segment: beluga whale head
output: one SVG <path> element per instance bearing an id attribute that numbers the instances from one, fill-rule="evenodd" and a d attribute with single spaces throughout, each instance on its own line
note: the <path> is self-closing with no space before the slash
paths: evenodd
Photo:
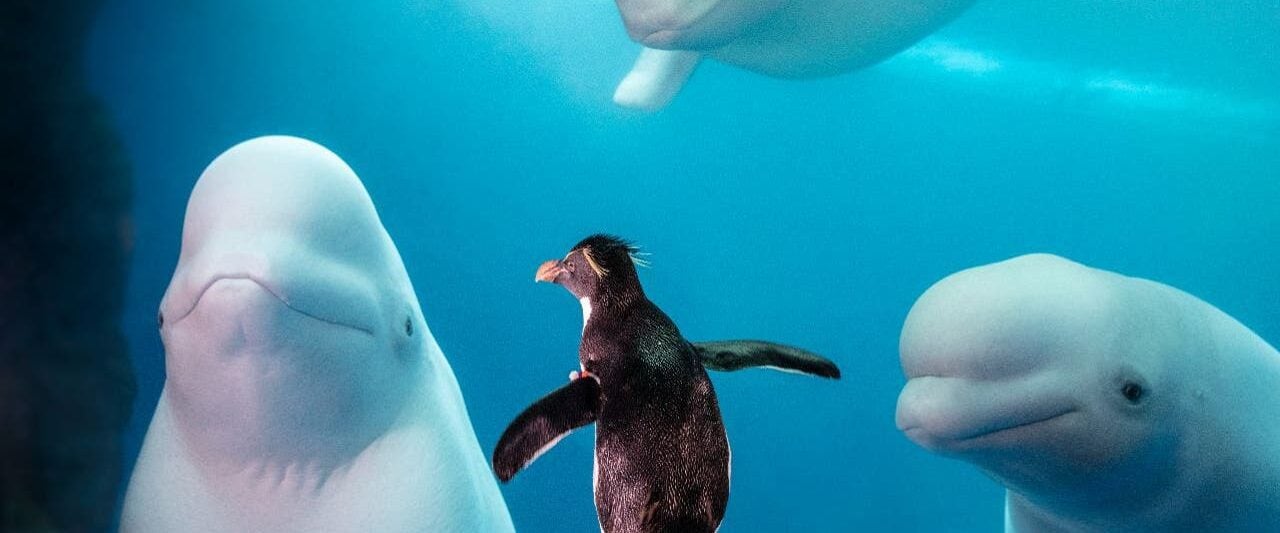
<path id="1" fill-rule="evenodd" d="M 294 137 L 274 136 L 243 141 L 216 158 L 198 179 L 188 203 L 178 264 L 156 317 L 165 349 L 166 381 L 128 489 L 120 529 L 130 532 L 195 531 L 511 531 L 510 517 L 476 439 L 456 379 L 426 323 L 403 262 L 357 175 L 336 155 L 316 143 Z"/>
<path id="2" fill-rule="evenodd" d="M 971 462 L 1010 489 L 1012 498 L 1022 498 L 1089 524 L 1106 513 L 1153 512 L 1181 498 L 1179 490 L 1207 476 L 1199 462 L 1184 455 L 1206 442 L 1195 426 L 1204 415 L 1195 405 L 1199 381 L 1178 354 L 1187 349 L 1178 330 L 1186 320 L 1168 319 L 1169 307 L 1131 296 L 1133 280 L 1047 255 L 1031 255 L 954 274 L 934 285 L 914 304 L 901 333 L 901 362 L 908 381 L 898 398 L 897 425 L 910 440 L 933 452 Z"/>
<path id="3" fill-rule="evenodd" d="M 1006 487 L 1006 531 L 1270 531 L 1280 520 L 1280 424 L 1280 353 L 1237 320 L 1194 296 L 1160 283 L 1092 268 L 1056 256 L 1033 254 L 953 273 L 927 290 L 909 311 L 900 340 L 901 363 L 908 380 L 898 398 L 897 425 L 910 440 L 935 453 L 970 462 Z"/>
<path id="4" fill-rule="evenodd" d="M 342 159 L 316 144 L 293 137 L 266 137 L 243 143 L 222 154 L 204 171 L 189 200 L 177 269 L 161 304 L 158 320 L 168 359 L 167 377 L 174 409 L 182 410 L 192 429 L 206 434 L 197 441 L 229 451 L 244 449 L 251 454 L 302 453 L 319 462 L 337 461 L 361 448 L 392 424 L 411 376 L 430 363 L 434 342 L 414 342 L 430 337 L 405 270 L 360 181 Z"/>

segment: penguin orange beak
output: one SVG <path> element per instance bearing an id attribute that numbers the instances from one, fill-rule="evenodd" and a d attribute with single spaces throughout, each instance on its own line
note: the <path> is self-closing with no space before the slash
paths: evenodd
<path id="1" fill-rule="evenodd" d="M 535 276 L 535 282 L 550 282 L 554 283 L 556 278 L 565 271 L 560 260 L 548 260 L 541 265 L 538 269 Z"/>

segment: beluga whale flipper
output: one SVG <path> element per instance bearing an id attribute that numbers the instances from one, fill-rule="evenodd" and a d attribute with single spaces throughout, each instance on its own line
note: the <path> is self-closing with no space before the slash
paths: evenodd
<path id="1" fill-rule="evenodd" d="M 952 20 L 976 0 L 615 0 L 630 38 L 644 47 L 634 67 L 614 92 L 614 102 L 622 106 L 651 111 L 664 107 L 671 101 L 704 57 L 774 77 L 807 78 L 835 75 L 870 66 L 900 52 Z"/>
<path id="2" fill-rule="evenodd" d="M 1131 532 L 1276 531 L 1280 524 L 1280 353 L 1236 320 L 1211 305 L 1167 285 L 1095 269 L 1051 255 L 1029 255 L 952 274 L 921 295 L 907 316 L 901 338 L 901 362 L 908 379 L 897 405 L 897 426 L 913 441 L 931 451 L 973 463 L 1006 487 L 1006 532 Z"/>
<path id="3" fill-rule="evenodd" d="M 402 260 L 358 177 L 339 157 L 319 145 L 299 138 L 278 136 L 253 139 L 233 147 L 212 162 L 195 185 L 187 207 L 177 268 L 160 306 L 158 321 L 166 358 L 166 381 L 127 492 L 121 527 L 124 532 L 200 532 L 289 531 L 310 532 L 513 531 L 509 514 L 477 441 L 452 370 L 428 328 Z"/>

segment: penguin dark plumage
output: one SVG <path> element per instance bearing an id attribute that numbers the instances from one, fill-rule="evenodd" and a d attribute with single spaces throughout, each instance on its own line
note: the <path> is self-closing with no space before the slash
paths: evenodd
<path id="1" fill-rule="evenodd" d="M 614 236 L 592 235 L 574 246 L 564 259 L 548 261 L 539 268 L 535 280 L 559 283 L 583 303 L 584 324 L 579 354 L 582 371 L 571 374 L 569 383 L 530 406 L 510 424 L 494 450 L 493 465 L 497 476 L 505 482 L 574 429 L 596 421 L 595 500 L 602 532 L 714 532 L 723 518 L 728 499 L 730 453 L 715 394 L 704 367 L 724 371 L 763 365 L 838 379 L 840 370 L 829 360 L 797 348 L 760 341 L 724 341 L 695 344 L 685 340 L 673 322 L 644 295 L 635 270 L 634 247 Z"/>

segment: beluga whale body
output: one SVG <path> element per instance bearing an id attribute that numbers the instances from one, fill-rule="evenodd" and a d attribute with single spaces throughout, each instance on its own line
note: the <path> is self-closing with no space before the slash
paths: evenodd
<path id="1" fill-rule="evenodd" d="M 933 452 L 973 463 L 1006 487 L 1006 532 L 1129 532 L 1276 531 L 1280 526 L 1280 353 L 1232 317 L 1193 296 L 1163 284 L 1091 268 L 1055 256 L 1031 255 L 955 273 L 934 285 L 912 306 L 901 335 L 901 363 L 909 380 L 898 398 L 897 425 L 912 441 Z"/>
<path id="2" fill-rule="evenodd" d="M 186 210 L 178 267 L 162 300 L 158 320 L 166 358 L 166 381 L 127 492 L 121 527 L 124 532 L 359 531 L 513 531 L 511 520 L 476 439 L 454 374 L 427 326 L 399 253 L 380 221 L 370 197 L 353 171 L 335 154 L 308 140 L 278 136 L 254 139 L 235 146 L 213 161 L 195 185 Z"/>
<path id="3" fill-rule="evenodd" d="M 653 111 L 666 106 L 676 95 L 702 59 L 708 57 L 727 64 L 775 77 L 808 78 L 839 74 L 870 66 L 903 50 L 958 16 L 973 0 L 615 0 L 630 38 L 644 47 L 632 70 L 615 90 L 614 101 L 621 106 Z"/>

